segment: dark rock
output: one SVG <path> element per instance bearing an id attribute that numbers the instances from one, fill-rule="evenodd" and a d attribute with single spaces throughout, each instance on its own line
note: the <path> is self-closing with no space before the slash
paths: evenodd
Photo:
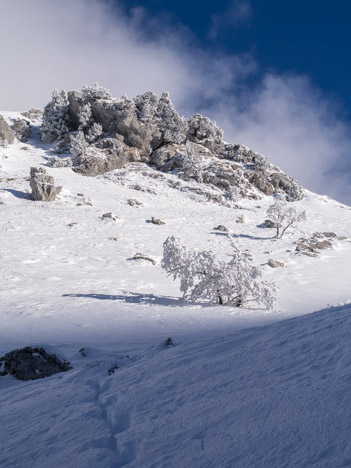
<path id="1" fill-rule="evenodd" d="M 86 357 L 88 353 L 87 352 L 85 348 L 84 347 L 80 349 L 79 352 L 83 357 Z"/>
<path id="2" fill-rule="evenodd" d="M 127 259 L 130 260 L 145 260 L 150 262 L 154 265 L 156 265 L 156 261 L 152 259 L 152 258 L 145 254 L 141 253 L 136 253 L 134 256 L 134 257 Z"/>
<path id="3" fill-rule="evenodd" d="M 154 217 L 151 218 L 151 223 L 157 225 L 163 225 L 166 223 L 162 221 L 161 220 Z"/>
<path id="4" fill-rule="evenodd" d="M 0 358 L 0 375 L 3 376 L 9 374 L 20 380 L 34 380 L 48 377 L 54 374 L 67 371 L 72 369 L 67 361 L 62 361 L 54 354 L 49 353 L 43 348 L 33 348 L 28 346 L 24 348 L 15 350 L 6 354 Z"/>
<path id="5" fill-rule="evenodd" d="M 168 348 L 174 346 L 174 344 L 172 338 L 168 337 L 162 344 L 163 347 Z"/>
<path id="6" fill-rule="evenodd" d="M 107 212 L 109 213 L 106 213 L 102 215 L 102 219 L 108 219 L 112 220 L 116 222 L 118 218 L 119 217 L 115 215 L 111 212 Z"/>
<path id="7" fill-rule="evenodd" d="M 229 231 L 227 227 L 226 229 L 226 227 L 222 225 L 219 225 L 213 229 L 221 232 L 225 232 L 228 233 Z"/>
<path id="8" fill-rule="evenodd" d="M 35 201 L 43 201 L 50 202 L 55 200 L 57 195 L 62 191 L 62 187 L 55 187 L 54 178 L 48 174 L 44 168 L 36 168 L 32 167 L 30 174 L 30 184 L 32 191 L 31 198 Z"/>
<path id="9" fill-rule="evenodd" d="M 262 225 L 263 227 L 267 228 L 278 229 L 276 228 L 280 227 L 280 224 L 278 223 L 276 223 L 270 220 L 265 220 L 263 224 Z"/>

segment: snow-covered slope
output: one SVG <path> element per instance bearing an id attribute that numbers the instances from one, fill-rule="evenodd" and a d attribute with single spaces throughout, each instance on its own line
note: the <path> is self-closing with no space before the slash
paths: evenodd
<path id="1" fill-rule="evenodd" d="M 333 305 L 349 304 L 351 298 L 351 279 L 348 272 L 351 259 L 351 209 L 328 198 L 306 192 L 303 201 L 293 202 L 307 213 L 308 221 L 292 229 L 280 240 L 274 239 L 274 230 L 260 228 L 273 197 L 216 203 L 199 193 L 200 183 L 178 180 L 173 174 L 163 174 L 141 163 L 94 178 L 85 177 L 67 168 L 46 168 L 63 189 L 55 203 L 34 202 L 29 199 L 29 168 L 45 166 L 52 152 L 35 137 L 26 144 L 18 143 L 0 149 L 0 259 L 0 354 L 25 345 L 45 345 L 66 356 L 76 367 L 73 371 L 38 382 L 19 383 L 6 377 L 0 378 L 0 386 L 7 387 L 0 395 L 1 440 L 5 441 L 0 457 L 0 466 L 79 466 L 83 467 L 132 466 L 348 466 L 351 462 L 346 433 L 348 414 L 348 306 L 260 328 L 242 329 L 312 312 Z M 273 311 L 182 303 L 179 285 L 168 278 L 160 266 L 163 242 L 170 235 L 178 235 L 189 248 L 210 249 L 224 258 L 232 248 L 226 236 L 212 229 L 219 224 L 226 225 L 240 249 L 252 253 L 252 264 L 259 267 L 265 279 L 270 279 L 278 285 L 278 309 Z M 333 241 L 333 249 L 323 251 L 315 258 L 295 254 L 297 239 L 330 230 L 347 239 Z M 179 345 L 171 349 L 152 348 L 169 336 Z M 149 255 L 157 263 L 130 260 L 137 251 Z M 274 269 L 266 265 L 269 258 L 284 262 L 285 267 Z M 106 370 L 116 362 L 123 367 L 109 377 Z M 90 354 L 85 360 L 76 353 L 84 345 Z M 113 212 L 119 219 L 101 219 L 105 212 Z M 153 216 L 164 221 L 165 225 L 155 225 L 149 222 Z M 217 195 L 216 188 L 206 187 L 206 191 Z M 235 222 L 243 214 L 246 223 Z M 128 203 L 135 198 L 141 205 Z"/>
<path id="2" fill-rule="evenodd" d="M 76 369 L 65 374 L 9 388 L 0 394 L 1 440 L 0 465 L 6 467 L 122 467 L 250 467 L 339 467 L 351 465 L 351 447 L 349 433 L 351 399 L 350 386 L 351 318 L 349 305 L 262 327 L 239 331 L 221 338 L 183 343 L 170 349 L 150 348 L 143 353 L 128 356 L 116 353 L 99 357 L 97 351 L 89 350 L 87 358 L 74 358 Z M 120 368 L 108 377 L 108 369 L 117 364 Z"/>

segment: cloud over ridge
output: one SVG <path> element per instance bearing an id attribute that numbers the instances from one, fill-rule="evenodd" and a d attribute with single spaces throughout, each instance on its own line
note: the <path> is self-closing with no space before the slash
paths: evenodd
<path id="1" fill-rule="evenodd" d="M 213 49 L 204 50 L 186 28 L 160 18 L 152 17 L 142 8 L 128 10 L 124 4 L 117 5 L 109 1 L 87 0 L 30 0 L 13 0 L 3 5 L 0 26 L 6 42 L 6 50 L 3 57 L 0 96 L 0 108 L 4 110 L 20 110 L 46 105 L 53 89 L 79 89 L 84 85 L 99 82 L 117 96 L 127 93 L 130 97 L 148 90 L 160 93 L 167 89 L 179 111 L 189 116 L 198 111 L 203 112 L 224 128 L 226 141 L 243 143 L 264 154 L 288 173 L 296 177 L 307 188 L 320 193 L 326 193 L 351 204 L 350 167 L 351 163 L 348 159 L 351 145 L 350 126 L 340 117 L 335 103 L 317 91 L 306 77 L 289 74 L 263 74 L 250 54 L 230 56 Z M 250 15 L 249 2 L 238 2 L 244 7 L 243 16 Z M 253 76 L 260 77 L 258 85 L 251 85 Z"/>

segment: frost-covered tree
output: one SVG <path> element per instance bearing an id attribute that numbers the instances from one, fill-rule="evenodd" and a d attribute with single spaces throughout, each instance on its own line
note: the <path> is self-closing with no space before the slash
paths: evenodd
<path id="1" fill-rule="evenodd" d="M 81 107 L 79 113 L 79 130 L 83 130 L 90 126 L 92 122 L 92 118 L 93 118 L 91 105 L 89 102 L 85 102 Z"/>
<path id="2" fill-rule="evenodd" d="M 248 302 L 254 302 L 268 308 L 275 308 L 274 284 L 263 281 L 258 281 L 260 274 L 259 270 L 250 265 L 246 256 L 241 253 L 236 247 L 230 262 L 220 260 L 210 251 L 196 251 L 185 248 L 180 239 L 172 236 L 163 243 L 163 253 L 162 266 L 173 279 L 180 279 L 180 288 L 185 299 L 193 302 L 200 299 L 209 301 L 211 303 L 232 304 L 238 307 Z"/>
<path id="3" fill-rule="evenodd" d="M 90 143 L 90 144 L 94 142 L 102 135 L 103 129 L 101 124 L 94 122 L 86 134 L 85 137 L 88 143 Z"/>
<path id="4" fill-rule="evenodd" d="M 67 125 L 68 113 L 68 101 L 66 93 L 63 89 L 62 91 L 55 90 L 52 95 L 52 100 L 48 103 L 44 109 L 42 125 L 41 124 L 40 134 L 42 141 L 46 143 L 50 143 L 65 136 L 69 130 Z"/>
<path id="5" fill-rule="evenodd" d="M 83 131 L 79 130 L 76 135 L 71 135 L 70 151 L 73 155 L 75 157 L 79 156 L 83 154 L 84 154 L 88 147 L 89 146 L 85 138 Z"/>
<path id="6" fill-rule="evenodd" d="M 134 98 L 134 102 L 137 109 L 138 115 L 138 119 L 144 122 L 148 122 L 154 119 L 156 113 L 159 100 L 155 93 L 151 92 L 146 92 L 141 95 L 139 95 Z"/>
<path id="7" fill-rule="evenodd" d="M 179 115 L 170 99 L 169 93 L 164 92 L 159 100 L 156 111 L 156 117 L 158 121 L 158 124 L 163 133 L 165 143 L 172 143 L 181 144 L 185 139 L 185 135 L 187 128 L 187 123 L 185 119 Z"/>
<path id="8" fill-rule="evenodd" d="M 82 92 L 83 98 L 84 100 L 95 99 L 109 99 L 113 98 L 109 90 L 103 87 L 98 83 L 94 83 L 93 85 L 87 85 L 82 88 Z"/>
<path id="9" fill-rule="evenodd" d="M 282 238 L 287 229 L 299 222 L 307 220 L 306 212 L 297 210 L 295 206 L 293 206 L 285 200 L 283 198 L 277 197 L 274 203 L 269 207 L 267 211 L 267 215 L 271 221 L 273 221 L 276 225 L 276 238 Z"/>

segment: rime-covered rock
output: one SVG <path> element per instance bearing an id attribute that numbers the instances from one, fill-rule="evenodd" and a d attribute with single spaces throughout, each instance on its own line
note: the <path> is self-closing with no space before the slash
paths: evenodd
<path id="1" fill-rule="evenodd" d="M 16 137 L 19 141 L 24 143 L 28 141 L 28 140 L 31 136 L 31 128 L 29 122 L 23 119 L 17 119 L 12 126 L 12 129 L 15 133 Z"/>
<path id="2" fill-rule="evenodd" d="M 32 167 L 30 173 L 30 185 L 32 190 L 31 199 L 35 201 L 43 201 L 50 202 L 55 200 L 57 195 L 62 191 L 62 187 L 56 187 L 52 176 L 48 175 L 46 169 L 42 168 L 36 168 Z"/>
<path id="3" fill-rule="evenodd" d="M 15 137 L 15 133 L 8 124 L 2 115 L 0 115 L 0 142 L 11 144 L 14 143 Z"/>
<path id="4" fill-rule="evenodd" d="M 205 117 L 200 114 L 195 114 L 188 122 L 188 136 L 190 140 L 199 143 L 207 148 L 214 153 L 219 153 L 223 151 L 225 147 L 222 141 L 223 134 L 223 130 L 218 127 L 216 123 L 207 117 Z"/>
<path id="5" fill-rule="evenodd" d="M 11 351 L 0 358 L 0 375 L 4 376 L 9 374 L 13 376 L 17 379 L 26 381 L 31 380 L 35 380 L 45 378 L 57 373 L 68 371 L 72 368 L 67 361 L 61 360 L 54 354 L 50 353 L 43 348 L 29 346 L 24 348 Z"/>
<path id="6" fill-rule="evenodd" d="M 288 201 L 300 200 L 303 196 L 302 188 L 293 178 L 286 175 L 260 154 L 241 144 L 231 144 L 223 141 L 223 132 L 214 121 L 198 113 L 187 121 L 175 110 L 168 93 L 163 93 L 160 97 L 149 91 L 129 100 L 125 95 L 118 99 L 112 97 L 109 91 L 96 84 L 82 88 L 82 92 L 72 91 L 67 95 L 63 92 L 54 92 L 52 100 L 45 108 L 41 133 L 44 140 L 50 142 L 58 140 L 60 151 L 68 150 L 74 155 L 75 170 L 85 175 L 92 176 L 123 167 L 126 162 L 144 162 L 166 172 L 173 172 L 180 178 L 214 186 L 223 192 L 224 197 L 232 199 L 247 197 L 258 199 L 265 195 L 284 194 Z"/>

